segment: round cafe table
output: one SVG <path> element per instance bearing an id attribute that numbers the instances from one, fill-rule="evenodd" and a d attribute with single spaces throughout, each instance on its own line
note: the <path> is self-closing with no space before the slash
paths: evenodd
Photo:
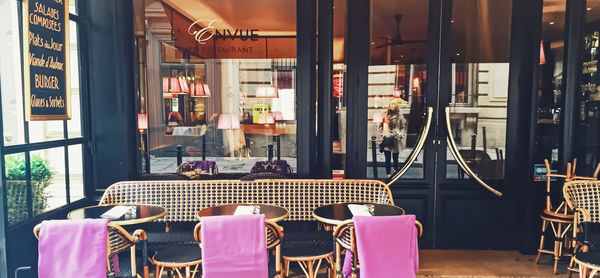
<path id="1" fill-rule="evenodd" d="M 238 206 L 259 206 L 259 214 L 265 214 L 265 220 L 272 222 L 277 222 L 286 219 L 289 215 L 289 211 L 282 207 L 274 205 L 262 204 L 226 204 L 222 205 L 208 207 L 203 209 L 197 213 L 197 218 L 199 221 L 201 217 L 210 216 L 229 215 L 233 215 L 236 210 Z"/>
<path id="2" fill-rule="evenodd" d="M 353 215 L 348 207 L 349 204 L 364 205 L 368 205 L 373 206 L 374 209 L 372 213 L 373 216 L 385 216 L 404 215 L 405 211 L 401 208 L 396 206 L 390 205 L 370 203 L 360 202 L 354 202 L 350 203 L 342 203 L 325 205 L 317 208 L 313 211 L 313 217 L 317 220 L 326 224 L 333 225 L 338 225 L 344 222 L 344 221 L 352 219 Z"/>
<path id="3" fill-rule="evenodd" d="M 136 206 L 136 212 L 135 217 L 128 215 L 124 215 L 119 218 L 110 220 L 110 222 L 121 226 L 126 225 L 131 225 L 149 222 L 153 221 L 166 215 L 167 211 L 166 208 L 157 205 L 129 204 L 115 204 L 111 205 L 98 205 L 80 208 L 72 211 L 68 213 L 67 218 L 73 220 L 98 218 L 102 218 L 101 215 L 113 208 L 119 206 Z"/>

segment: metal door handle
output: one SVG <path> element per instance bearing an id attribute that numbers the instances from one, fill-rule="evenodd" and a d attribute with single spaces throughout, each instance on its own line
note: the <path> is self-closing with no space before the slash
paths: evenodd
<path id="1" fill-rule="evenodd" d="M 503 195 L 502 193 L 485 183 L 482 179 L 478 177 L 475 173 L 467 164 L 464 160 L 459 151 L 454 139 L 452 132 L 450 118 L 450 108 L 446 106 L 445 110 L 446 124 L 448 133 L 447 138 L 447 143 L 450 150 L 452 154 L 455 158 L 460 167 L 471 177 L 476 180 L 479 184 L 491 192 L 499 197 Z"/>
<path id="2" fill-rule="evenodd" d="M 429 131 L 431 126 L 432 119 L 433 113 L 433 107 L 427 107 L 426 120 L 425 124 L 423 127 L 420 135 L 416 145 L 403 165 L 400 170 L 399 170 L 385 182 L 389 186 L 395 182 L 403 176 L 412 165 L 417 158 L 423 147 Z"/>

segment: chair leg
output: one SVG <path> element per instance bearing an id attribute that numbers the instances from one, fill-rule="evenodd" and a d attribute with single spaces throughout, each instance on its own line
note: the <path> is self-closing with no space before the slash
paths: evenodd
<path id="1" fill-rule="evenodd" d="M 542 250 L 544 246 L 545 234 L 545 233 L 547 226 L 547 222 L 548 221 L 544 220 L 542 222 L 542 229 L 541 231 L 540 240 L 538 252 L 535 262 L 535 264 L 538 264 L 542 253 L 540 250 Z"/>

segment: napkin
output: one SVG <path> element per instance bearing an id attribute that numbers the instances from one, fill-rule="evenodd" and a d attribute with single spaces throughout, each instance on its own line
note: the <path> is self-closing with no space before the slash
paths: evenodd
<path id="1" fill-rule="evenodd" d="M 367 207 L 363 205 L 353 204 L 348 204 L 348 208 L 349 208 L 353 216 L 372 216 Z"/>

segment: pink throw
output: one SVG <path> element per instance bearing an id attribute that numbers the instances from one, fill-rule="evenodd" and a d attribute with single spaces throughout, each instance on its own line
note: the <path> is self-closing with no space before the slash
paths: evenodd
<path id="1" fill-rule="evenodd" d="M 43 221 L 40 228 L 38 250 L 39 254 L 38 267 L 38 276 L 41 278 L 77 278 L 81 277 L 92 278 L 105 278 L 107 271 L 107 228 L 108 220 L 104 219 L 86 219 L 84 220 L 57 220 Z"/>
<path id="2" fill-rule="evenodd" d="M 400 216 L 353 216 L 356 236 L 358 259 L 360 266 L 360 278 L 388 278 L 402 277 L 411 278 L 415 277 L 418 270 L 418 247 L 417 232 L 414 215 L 404 215 Z"/>
<path id="3" fill-rule="evenodd" d="M 265 214 L 253 215 L 215 216 L 206 217 L 202 217 L 201 221 L 202 225 L 201 231 L 202 241 L 202 260 L 203 278 L 237 278 L 241 277 L 250 278 L 266 278 L 268 275 L 268 255 L 266 251 L 265 222 Z"/>

